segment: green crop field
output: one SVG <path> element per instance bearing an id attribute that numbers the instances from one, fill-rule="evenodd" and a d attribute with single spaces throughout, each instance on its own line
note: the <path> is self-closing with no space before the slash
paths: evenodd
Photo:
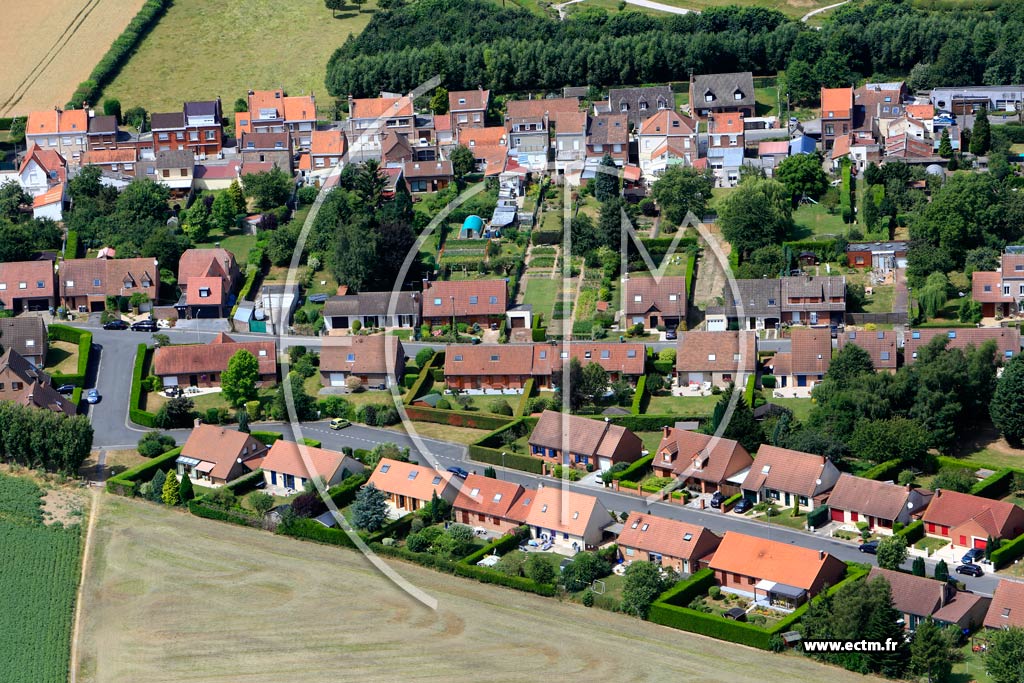
<path id="1" fill-rule="evenodd" d="M 330 104 L 324 84 L 327 61 L 349 34 L 361 32 L 371 18 L 377 0 L 369 0 L 359 12 L 353 3 L 333 17 L 322 0 L 289 0 L 285 3 L 266 0 L 234 0 L 220 3 L 203 0 L 176 0 L 103 94 L 120 100 L 124 108 L 141 105 L 150 111 L 180 111 L 184 100 L 222 97 L 225 111 L 230 112 L 235 99 L 245 96 L 248 89 L 268 89 L 282 87 L 291 95 L 314 93 L 322 96 L 318 103 L 323 108 Z"/>
<path id="2" fill-rule="evenodd" d="M 3 607 L 0 614 L 0 683 L 54 683 L 67 681 L 71 630 L 80 563 L 79 527 L 44 526 L 40 509 L 41 490 L 29 479 L 0 475 L 0 583 L 3 587 Z"/>

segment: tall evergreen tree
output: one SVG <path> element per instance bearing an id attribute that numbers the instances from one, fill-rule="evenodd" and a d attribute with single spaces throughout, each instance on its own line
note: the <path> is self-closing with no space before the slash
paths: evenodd
<path id="1" fill-rule="evenodd" d="M 954 653 L 948 635 L 929 617 L 917 627 L 910 648 L 910 659 L 909 668 L 911 672 L 919 676 L 926 676 L 928 683 L 940 683 L 947 680 L 951 672 Z"/>
<path id="2" fill-rule="evenodd" d="M 606 153 L 603 157 L 597 170 L 594 188 L 594 195 L 597 200 L 602 203 L 620 195 L 619 190 L 620 186 L 618 169 L 611 155 Z"/>
<path id="3" fill-rule="evenodd" d="M 986 154 L 989 150 L 991 145 L 991 130 L 986 107 L 982 106 L 975 114 L 974 126 L 971 131 L 970 144 L 969 149 L 970 153 L 978 156 Z"/>
<path id="4" fill-rule="evenodd" d="M 993 423 L 1011 444 L 1020 444 L 1024 439 L 1024 361 L 1018 356 L 1010 360 L 1006 365 L 1001 376 L 997 381 L 995 391 L 990 404 L 989 410 Z"/>
<path id="5" fill-rule="evenodd" d="M 172 470 L 167 473 L 161 492 L 161 499 L 164 504 L 172 506 L 178 505 L 180 501 L 179 492 L 179 483 L 175 472 Z"/>
<path id="6" fill-rule="evenodd" d="M 178 486 L 179 497 L 181 504 L 185 505 L 194 498 L 194 490 L 193 485 L 188 475 L 187 474 L 182 476 Z"/>
<path id="7" fill-rule="evenodd" d="M 951 144 L 951 140 L 948 128 L 944 128 L 940 137 L 940 142 L 938 150 L 939 155 L 943 158 L 948 159 L 953 156 L 953 149 Z"/>

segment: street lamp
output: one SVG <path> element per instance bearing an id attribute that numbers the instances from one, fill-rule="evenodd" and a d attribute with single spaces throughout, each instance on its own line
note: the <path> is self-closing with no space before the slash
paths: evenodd
<path id="1" fill-rule="evenodd" d="M 505 466 L 505 458 L 506 452 L 503 451 L 501 454 L 502 460 L 502 467 L 504 470 Z"/>

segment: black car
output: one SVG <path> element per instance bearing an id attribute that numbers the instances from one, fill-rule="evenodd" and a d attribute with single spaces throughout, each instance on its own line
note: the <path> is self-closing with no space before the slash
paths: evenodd
<path id="1" fill-rule="evenodd" d="M 462 479 L 466 479 L 468 477 L 468 473 L 465 469 L 458 467 L 448 467 L 447 471 Z"/>
<path id="2" fill-rule="evenodd" d="M 133 323 L 130 328 L 134 331 L 156 332 L 157 328 L 157 325 L 155 321 L 151 320 L 144 320 Z"/>
<path id="3" fill-rule="evenodd" d="M 745 497 L 741 497 L 737 502 L 733 508 L 733 511 L 737 513 L 743 513 L 747 511 L 752 507 L 753 503 L 749 499 Z"/>
<path id="4" fill-rule="evenodd" d="M 69 384 L 65 384 L 56 388 L 56 391 L 60 394 L 64 395 L 68 395 L 73 394 L 75 388 L 74 385 Z"/>
<path id="5" fill-rule="evenodd" d="M 671 328 L 666 330 L 665 340 L 677 340 L 677 332 L 676 328 Z"/>
<path id="6" fill-rule="evenodd" d="M 104 330 L 125 330 L 129 328 L 128 323 L 122 320 L 115 320 L 104 324 L 103 327 Z"/>
<path id="7" fill-rule="evenodd" d="M 961 562 L 966 565 L 975 563 L 975 561 L 984 558 L 985 553 L 984 549 L 978 548 L 970 548 L 965 555 L 962 557 Z"/>
<path id="8" fill-rule="evenodd" d="M 716 491 L 712 496 L 710 500 L 710 506 L 713 508 L 720 508 L 725 498 L 724 494 L 720 491 Z"/>
<path id="9" fill-rule="evenodd" d="M 967 563 L 959 565 L 954 571 L 959 574 L 964 574 L 977 577 L 981 577 L 984 573 L 982 569 L 979 565 L 971 563 Z"/>
<path id="10" fill-rule="evenodd" d="M 875 555 L 877 554 L 879 543 L 878 541 L 870 541 L 859 545 L 859 552 Z"/>

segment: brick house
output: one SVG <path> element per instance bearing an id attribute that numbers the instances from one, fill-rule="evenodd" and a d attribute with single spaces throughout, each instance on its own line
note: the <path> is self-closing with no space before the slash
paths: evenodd
<path id="1" fill-rule="evenodd" d="M 664 276 L 659 279 L 633 276 L 625 280 L 623 287 L 624 319 L 627 326 L 642 324 L 645 329 L 653 329 L 660 326 L 669 329 L 677 329 L 685 326 L 687 311 L 686 276 Z"/>
<path id="2" fill-rule="evenodd" d="M 905 337 L 904 356 L 904 364 L 911 364 L 916 361 L 922 348 L 927 346 L 936 337 L 943 337 L 947 340 L 945 348 L 965 350 L 972 346 L 976 348 L 990 340 L 996 343 L 995 355 L 998 362 L 1006 362 L 1021 352 L 1021 341 L 1019 327 L 999 327 L 997 328 L 924 328 L 909 330 Z"/>
<path id="3" fill-rule="evenodd" d="M 220 333 L 213 340 L 206 344 L 167 346 L 158 347 L 154 352 L 152 364 L 152 373 L 161 378 L 164 387 L 183 386 L 193 386 L 210 387 L 219 386 L 222 373 L 226 370 L 232 355 L 242 350 L 250 352 L 259 362 L 259 376 L 257 387 L 275 383 L 277 374 L 277 361 L 274 341 L 237 342 L 226 334 Z"/>
<path id="4" fill-rule="evenodd" d="M 626 114 L 601 114 L 591 119 L 586 145 L 586 160 L 588 164 L 596 167 L 606 154 L 610 155 L 616 165 L 621 168 L 628 163 L 629 141 L 628 118 Z"/>
<path id="5" fill-rule="evenodd" d="M 682 116 L 673 110 L 667 109 L 657 112 L 644 120 L 637 135 L 639 165 L 645 178 L 652 182 L 671 165 L 678 163 L 684 166 L 690 166 L 698 157 L 697 123 L 694 119 Z"/>
<path id="6" fill-rule="evenodd" d="M 590 468 L 605 471 L 618 462 L 632 462 L 641 457 L 643 446 L 641 439 L 629 430 L 609 422 L 580 416 L 567 415 L 554 411 L 544 410 L 529 438 L 530 454 L 550 465 L 558 464 L 578 468 Z"/>
<path id="7" fill-rule="evenodd" d="M 972 274 L 972 298 L 982 304 L 982 313 L 984 317 L 1005 316 L 1024 310 L 1024 272 L 1024 254 L 1019 247 L 1009 247 L 1000 259 L 1000 267 L 995 271 L 977 271 Z"/>
<path id="8" fill-rule="evenodd" d="M 157 300 L 159 289 L 159 264 L 151 258 L 130 258 L 126 259 L 96 258 L 92 259 L 68 259 L 61 263 L 58 275 L 58 295 L 62 305 L 73 311 L 96 312 L 105 310 L 107 296 L 122 296 L 129 297 L 136 293 L 145 294 L 151 303 Z"/>
<path id="9" fill-rule="evenodd" d="M 820 97 L 822 113 L 821 118 L 821 129 L 823 145 L 826 150 L 830 150 L 838 137 L 847 136 L 854 128 L 854 95 L 852 86 L 845 88 L 822 88 Z"/>
<path id="10" fill-rule="evenodd" d="M 989 537 L 1004 540 L 1010 540 L 1024 533 L 1024 509 L 1011 503 L 953 491 L 937 489 L 922 518 L 926 534 L 933 537 L 948 539 L 953 547 L 972 548 L 985 548 Z"/>
<path id="11" fill-rule="evenodd" d="M 54 262 L 47 260 L 0 263 L 0 310 L 12 311 L 16 314 L 26 311 L 44 311 L 57 306 L 55 281 Z"/>
<path id="12" fill-rule="evenodd" d="M 478 345 L 449 345 L 446 350 L 444 371 L 446 385 L 451 389 L 485 389 L 497 391 L 510 390 L 521 390 L 530 378 L 535 378 L 542 388 L 549 387 L 557 349 L 545 344 L 482 344 Z"/>
<path id="13" fill-rule="evenodd" d="M 747 472 L 753 463 L 753 459 L 743 446 L 733 440 L 665 426 L 663 430 L 663 436 L 651 464 L 655 474 L 660 477 L 669 477 L 679 480 L 685 488 L 696 489 L 703 493 L 718 491 L 730 496 L 738 492 Z"/>
<path id="14" fill-rule="evenodd" d="M 183 109 L 186 138 L 186 148 L 190 150 L 199 158 L 214 157 L 222 151 L 223 122 L 221 102 L 218 98 L 214 100 L 184 102 Z"/>
<path id="15" fill-rule="evenodd" d="M 247 433 L 208 424 L 198 424 L 191 432 L 176 461 L 178 479 L 187 475 L 193 483 L 211 487 L 218 487 L 259 468 L 268 450 L 267 446 Z"/>
<path id="16" fill-rule="evenodd" d="M 42 149 L 53 151 L 77 164 L 81 154 L 88 146 L 87 136 L 88 130 L 88 113 L 85 109 L 71 110 L 55 109 L 31 112 L 26 122 L 25 133 L 25 146 L 30 148 L 34 145 Z"/>
<path id="17" fill-rule="evenodd" d="M 800 511 L 809 511 L 824 502 L 829 491 L 834 487 L 841 473 L 830 460 L 823 456 L 762 444 L 746 477 L 740 487 L 744 495 L 755 502 L 773 502 L 785 508 L 797 507 Z"/>
<path id="18" fill-rule="evenodd" d="M 504 534 L 511 532 L 524 523 L 536 492 L 516 483 L 494 479 L 470 473 L 460 486 L 452 507 L 454 521 L 474 527 L 481 527 L 495 533 Z"/>
<path id="19" fill-rule="evenodd" d="M 752 596 L 760 602 L 794 608 L 820 592 L 828 586 L 834 586 L 844 578 L 847 565 L 827 552 L 751 536 L 730 531 L 725 533 L 709 564 L 718 583 L 723 589 Z"/>
<path id="20" fill-rule="evenodd" d="M 257 170 L 265 170 L 273 165 L 288 173 L 292 174 L 294 154 L 293 140 L 290 134 L 286 132 L 279 133 L 246 133 L 242 135 L 239 145 L 239 150 L 242 161 L 244 174 L 246 167 L 250 166 Z"/>
<path id="21" fill-rule="evenodd" d="M 249 90 L 247 98 L 248 108 L 246 113 L 236 115 L 236 138 L 247 132 L 268 132 L 272 133 L 289 132 L 294 137 L 296 145 L 303 148 L 309 148 L 312 132 L 315 128 L 317 116 L 314 96 L 286 96 L 282 89 L 261 91 Z"/>
<path id="22" fill-rule="evenodd" d="M 892 330 L 879 330 L 875 331 L 861 330 L 848 330 L 838 335 L 838 343 L 840 351 L 848 345 L 855 345 L 860 347 L 870 356 L 875 371 L 895 373 L 897 366 L 897 344 L 896 333 Z"/>
<path id="23" fill-rule="evenodd" d="M 0 358 L 0 401 L 8 401 L 42 410 L 46 410 L 71 416 L 77 414 L 77 408 L 68 397 L 63 396 L 56 391 L 48 374 L 39 369 L 29 360 L 23 357 L 14 348 L 6 348 Z"/>
<path id="24" fill-rule="evenodd" d="M 709 306 L 706 312 L 707 331 L 725 331 L 730 328 L 750 330 L 775 329 L 781 321 L 782 313 L 781 279 L 735 279 L 735 292 L 732 285 L 726 285 L 723 292 L 724 305 Z"/>
<path id="25" fill-rule="evenodd" d="M 466 147 L 473 153 L 477 169 L 481 171 L 487 176 L 498 176 L 506 170 L 509 158 L 508 135 L 504 126 L 479 128 L 463 128 L 456 131 L 456 137 L 457 143 Z"/>
<path id="26" fill-rule="evenodd" d="M 678 334 L 675 370 L 679 386 L 708 384 L 724 388 L 731 384 L 742 385 L 748 375 L 757 371 L 756 334 L 749 332 L 725 331 L 719 332 L 691 331 Z"/>
<path id="27" fill-rule="evenodd" d="M 894 609 L 900 614 L 903 628 L 912 632 L 923 622 L 930 618 L 940 626 L 952 625 L 958 630 L 972 630 L 982 623 L 990 604 L 990 598 L 965 591 L 961 592 L 951 583 L 878 567 L 872 567 L 866 579 L 870 582 L 881 578 L 889 584 Z"/>
<path id="28" fill-rule="evenodd" d="M 830 331 L 824 328 L 794 328 L 790 331 L 791 351 L 777 353 L 772 357 L 764 361 L 763 365 L 777 378 L 777 387 L 812 387 L 823 379 L 831 363 L 832 343 Z"/>
<path id="29" fill-rule="evenodd" d="M 106 175 L 117 176 L 124 178 L 133 178 L 137 171 L 137 150 L 131 146 L 114 149 L 91 149 L 82 153 L 81 162 L 83 166 L 98 166 Z"/>
<path id="30" fill-rule="evenodd" d="M 712 114 L 727 111 L 738 111 L 748 118 L 755 115 L 755 95 L 752 72 L 739 72 L 732 73 L 696 75 L 691 77 L 689 88 L 689 100 L 691 110 L 696 117 L 705 118 Z"/>
<path id="31" fill-rule="evenodd" d="M 365 466 L 353 458 L 338 452 L 297 443 L 283 439 L 277 439 L 259 464 L 259 468 L 263 470 L 266 491 L 275 495 L 285 496 L 304 489 L 305 485 L 317 477 L 322 478 L 326 487 L 330 487 L 340 483 L 350 475 L 365 472 Z"/>
<path id="32" fill-rule="evenodd" d="M 404 163 L 404 174 L 410 193 L 435 192 L 446 189 L 454 178 L 451 161 L 444 160 L 442 161 L 412 161 Z"/>
<path id="33" fill-rule="evenodd" d="M 846 307 L 846 283 L 845 276 L 818 276 L 807 275 L 781 278 L 782 323 L 818 325 L 833 324 L 838 325 L 844 322 Z"/>
<path id="34" fill-rule="evenodd" d="M 0 345 L 5 349 L 12 349 L 39 369 L 45 367 L 48 348 L 48 338 L 46 325 L 42 317 L 34 315 L 25 315 L 12 318 L 0 318 Z"/>
<path id="35" fill-rule="evenodd" d="M 671 519 L 634 511 L 629 515 L 617 540 L 619 557 L 628 564 L 634 561 L 648 561 L 666 569 L 670 569 L 682 575 L 690 574 L 704 568 L 722 539 L 706 528 Z"/>
<path id="36" fill-rule="evenodd" d="M 228 316 L 232 302 L 232 293 L 242 277 L 234 256 L 230 251 L 222 248 L 187 249 L 179 259 L 178 272 L 178 285 L 182 295 L 176 306 L 179 317 L 217 318 Z"/>
<path id="37" fill-rule="evenodd" d="M 450 472 L 440 472 L 428 467 L 384 458 L 380 460 L 370 477 L 366 485 L 373 485 L 387 495 L 389 505 L 397 511 L 407 513 L 416 511 L 429 504 L 434 494 L 450 503 L 454 502 L 458 491 Z"/>
<path id="38" fill-rule="evenodd" d="M 674 94 L 669 86 L 646 86 L 648 87 L 614 88 L 609 90 L 608 98 L 601 108 L 612 114 L 626 115 L 628 122 L 633 128 L 639 128 L 642 122 L 650 116 L 658 111 L 674 109 Z"/>
<path id="39" fill-rule="evenodd" d="M 339 130 L 329 130 L 325 131 L 312 131 L 310 139 L 309 152 L 300 156 L 300 170 L 306 171 L 313 175 L 326 175 L 336 166 L 344 160 L 347 142 L 343 132 Z M 307 167 L 303 169 L 304 161 Z"/>
<path id="40" fill-rule="evenodd" d="M 87 150 L 112 150 L 117 148 L 118 142 L 119 129 L 116 116 L 110 115 L 96 115 L 89 118 L 87 134 Z"/>
<path id="41" fill-rule="evenodd" d="M 552 373 L 561 371 L 562 365 L 566 360 L 576 358 L 584 368 L 591 363 L 598 363 L 608 374 L 609 383 L 623 378 L 634 385 L 645 372 L 646 348 L 643 343 L 622 343 L 574 341 L 554 347 L 547 346 L 557 352 L 551 369 Z M 549 380 L 546 385 L 553 385 Z"/>
<path id="42" fill-rule="evenodd" d="M 444 281 L 423 281 L 422 306 L 422 320 L 432 325 L 450 325 L 453 320 L 458 323 L 486 325 L 504 322 L 507 308 L 507 282 L 503 279 Z"/>
<path id="43" fill-rule="evenodd" d="M 398 338 L 391 335 L 377 334 L 359 336 L 329 337 L 324 340 L 321 348 L 319 369 L 323 386 L 330 387 L 345 387 L 350 376 L 359 378 L 363 388 L 387 388 L 400 382 L 404 373 L 406 356 L 402 344 Z"/>
<path id="44" fill-rule="evenodd" d="M 890 271 L 896 268 L 905 268 L 907 263 L 907 255 L 908 243 L 904 241 L 891 241 L 887 242 L 861 243 L 851 243 L 847 245 L 846 254 L 848 266 L 852 268 L 869 268 L 886 272 Z"/>
<path id="45" fill-rule="evenodd" d="M 476 90 L 460 91 L 449 91 L 448 96 L 449 112 L 452 128 L 456 129 L 462 127 L 484 127 L 486 114 L 490 99 L 490 91 L 480 88 Z"/>
<path id="46" fill-rule="evenodd" d="M 743 112 L 733 111 L 723 111 L 710 114 L 708 118 L 708 143 L 709 149 L 734 148 L 743 149 L 745 142 Z"/>
<path id="47" fill-rule="evenodd" d="M 537 490 L 524 522 L 529 526 L 532 538 L 550 541 L 556 552 L 566 553 L 592 549 L 601 543 L 604 529 L 613 521 L 607 511 L 596 497 L 555 486 L 542 486 Z"/>
<path id="48" fill-rule="evenodd" d="M 172 150 L 177 151 L 187 149 L 186 142 L 186 135 L 185 116 L 182 110 L 178 112 L 158 113 L 152 113 L 150 119 L 154 153 L 164 150 Z"/>
<path id="49" fill-rule="evenodd" d="M 983 623 L 984 627 L 991 629 L 1007 629 L 1011 627 L 1024 628 L 1024 583 L 1007 580 L 1001 580 L 995 589 Z"/>
<path id="50" fill-rule="evenodd" d="M 866 521 L 869 529 L 876 532 L 882 530 L 891 532 L 895 523 L 908 524 L 921 515 L 933 496 L 929 490 L 868 479 L 842 473 L 828 497 L 831 521 L 842 524 L 855 524 Z"/>

